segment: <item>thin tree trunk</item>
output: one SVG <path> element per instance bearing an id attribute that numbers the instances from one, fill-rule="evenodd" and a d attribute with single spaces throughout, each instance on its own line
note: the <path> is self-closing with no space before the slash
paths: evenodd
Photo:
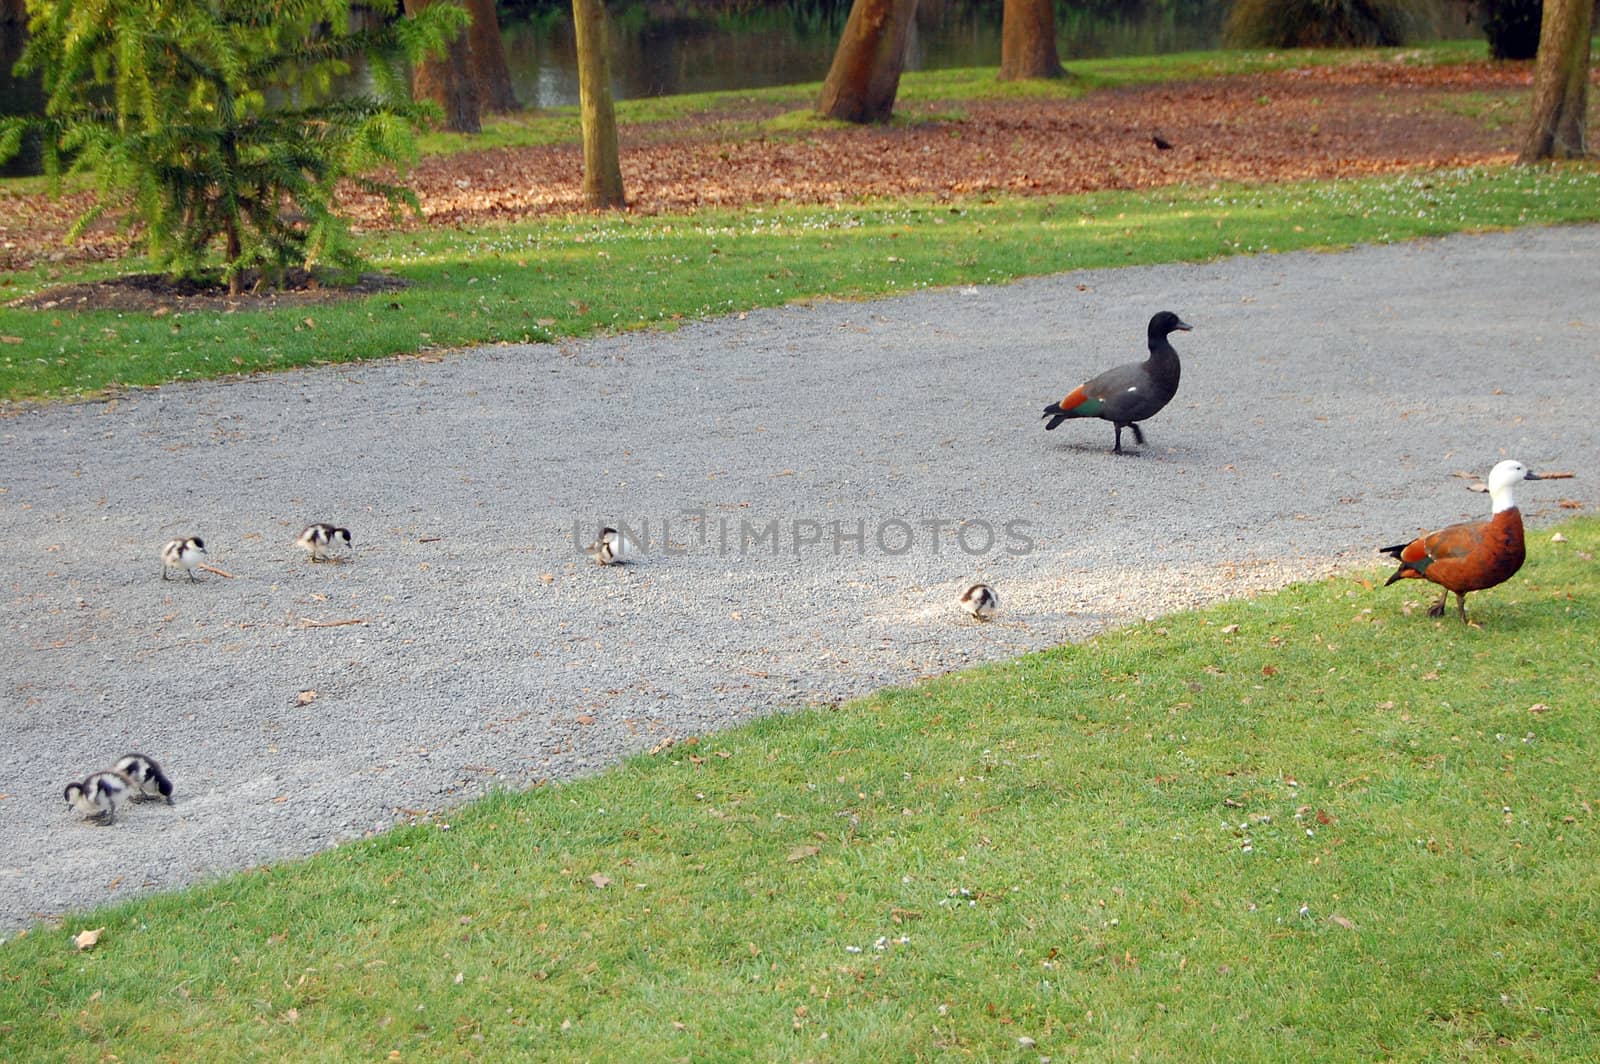
<path id="1" fill-rule="evenodd" d="M 910 30 L 918 0 L 855 0 L 843 31 L 817 105 L 820 116 L 858 123 L 887 121 L 891 117 L 899 80 L 904 66 Z"/>
<path id="2" fill-rule="evenodd" d="M 999 79 L 1003 81 L 1039 78 L 1063 78 L 1065 74 L 1058 54 L 1053 0 L 1003 0 L 1002 51 Z"/>
<path id="3" fill-rule="evenodd" d="M 452 132 L 477 133 L 481 131 L 478 93 L 471 71 L 471 53 L 467 33 L 456 35 L 443 57 L 428 57 L 413 69 L 413 93 L 416 98 L 433 100 L 444 113 L 443 128 Z M 414 14 L 437 2 L 449 2 L 449 0 L 403 0 L 407 14 Z"/>
<path id="4" fill-rule="evenodd" d="M 1587 97 L 1593 0 L 1545 0 L 1535 73 L 1532 111 L 1523 139 L 1518 161 L 1525 163 L 1554 158 L 1578 158 L 1588 155 L 1586 140 Z"/>
<path id="5" fill-rule="evenodd" d="M 513 91 L 494 0 L 467 0 L 466 4 L 472 18 L 469 34 L 472 73 L 474 77 L 481 107 L 488 112 L 509 112 L 517 109 L 517 102 Z"/>
<path id="6" fill-rule="evenodd" d="M 602 0 L 573 0 L 579 76 L 581 131 L 584 157 L 583 184 L 585 203 L 590 209 L 619 208 L 626 205 L 620 166 L 617 131 L 610 82 L 606 17 Z"/>

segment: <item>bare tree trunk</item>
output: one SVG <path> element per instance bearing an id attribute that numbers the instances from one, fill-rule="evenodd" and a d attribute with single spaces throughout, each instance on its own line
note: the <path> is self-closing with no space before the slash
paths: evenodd
<path id="1" fill-rule="evenodd" d="M 472 18 L 469 34 L 472 71 L 482 109 L 491 112 L 509 112 L 517 109 L 517 102 L 513 91 L 494 0 L 467 0 L 466 4 Z"/>
<path id="2" fill-rule="evenodd" d="M 1058 54 L 1053 0 L 1003 0 L 1002 51 L 999 79 L 1003 81 L 1038 78 L 1060 78 L 1066 76 Z"/>
<path id="3" fill-rule="evenodd" d="M 908 39 L 918 0 L 854 0 L 817 105 L 820 116 L 858 123 L 887 121 L 892 115 L 899 80 L 904 66 Z"/>
<path id="4" fill-rule="evenodd" d="M 471 70 L 471 54 L 467 34 L 458 34 L 449 46 L 444 57 L 429 57 L 417 65 L 413 72 L 413 96 L 431 100 L 439 105 L 444 114 L 443 128 L 452 132 L 477 133 L 481 131 L 478 94 Z M 450 2 L 450 0 L 403 0 L 407 14 L 414 14 L 437 2 Z"/>
<path id="5" fill-rule="evenodd" d="M 1525 163 L 1554 158 L 1578 158 L 1588 155 L 1586 140 L 1587 96 L 1593 0 L 1545 0 L 1535 73 L 1532 111 L 1523 139 L 1518 161 Z"/>
<path id="6" fill-rule="evenodd" d="M 0 0 L 0 23 L 13 22 L 20 25 L 26 25 L 27 21 L 26 6 L 26 0 Z"/>
<path id="7" fill-rule="evenodd" d="M 620 167 L 617 131 L 610 82 L 606 17 L 602 0 L 573 0 L 579 75 L 581 131 L 584 157 L 583 184 L 585 203 L 589 208 L 619 208 L 626 205 Z"/>

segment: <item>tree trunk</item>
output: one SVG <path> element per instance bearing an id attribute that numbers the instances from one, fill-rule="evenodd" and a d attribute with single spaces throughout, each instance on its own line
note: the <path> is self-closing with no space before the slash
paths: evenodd
<path id="1" fill-rule="evenodd" d="M 1545 0 L 1535 73 L 1532 111 L 1517 161 L 1525 163 L 1554 158 L 1578 158 L 1586 155 L 1587 92 L 1591 42 L 1592 0 Z"/>
<path id="2" fill-rule="evenodd" d="M 583 182 L 585 205 L 591 208 L 619 208 L 626 205 L 620 168 L 617 131 L 610 82 L 606 18 L 603 0 L 573 0 L 579 79 L 581 130 L 584 157 Z"/>
<path id="3" fill-rule="evenodd" d="M 419 63 L 413 71 L 413 94 L 416 98 L 432 100 L 442 109 L 444 115 L 443 128 L 450 132 L 477 133 L 481 131 L 478 94 L 471 70 L 471 53 L 467 34 L 458 34 L 443 57 L 431 56 Z M 413 14 L 437 2 L 449 2 L 449 0 L 403 0 L 407 14 Z"/>
<path id="4" fill-rule="evenodd" d="M 471 66 L 481 106 L 485 111 L 501 113 L 517 110 L 517 102 L 513 91 L 494 0 L 467 0 L 466 4 L 472 18 L 469 34 Z"/>
<path id="5" fill-rule="evenodd" d="M 847 20 L 816 108 L 820 116 L 858 123 L 887 121 L 891 116 L 905 59 L 909 35 L 918 0 L 855 0 Z"/>
<path id="6" fill-rule="evenodd" d="M 1066 76 L 1058 55 L 1053 0 L 1003 0 L 1002 51 L 999 79 L 1003 81 L 1039 78 L 1060 78 Z"/>

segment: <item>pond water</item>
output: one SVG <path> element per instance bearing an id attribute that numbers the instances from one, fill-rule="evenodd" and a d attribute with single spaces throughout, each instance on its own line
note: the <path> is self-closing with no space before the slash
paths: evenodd
<path id="1" fill-rule="evenodd" d="M 620 99 L 822 81 L 825 77 L 850 7 L 847 3 L 811 7 L 798 0 L 788 5 L 725 15 L 655 16 L 642 7 L 611 11 L 613 92 Z M 1059 49 L 1063 60 L 1092 57 L 1144 55 L 1218 47 L 1224 4 L 1216 0 L 1115 0 L 1090 9 L 1058 2 Z M 576 51 L 570 15 L 563 14 L 503 23 L 503 34 L 517 98 L 523 106 L 545 108 L 577 104 Z M 1001 3 L 978 5 L 938 0 L 922 0 L 909 47 L 908 70 L 926 70 L 999 65 Z"/>

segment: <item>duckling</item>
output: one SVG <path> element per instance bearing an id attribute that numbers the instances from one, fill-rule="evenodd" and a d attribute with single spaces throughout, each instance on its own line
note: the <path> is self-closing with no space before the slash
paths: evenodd
<path id="1" fill-rule="evenodd" d="M 309 551 L 313 562 L 324 560 L 337 540 L 342 538 L 347 549 L 353 546 L 349 529 L 319 522 L 308 526 L 299 535 L 296 540 L 296 546 Z"/>
<path id="2" fill-rule="evenodd" d="M 584 548 L 585 554 L 594 559 L 598 565 L 622 564 L 626 562 L 631 551 L 631 543 L 626 536 L 614 528 L 607 526 L 600 530 L 596 540 Z"/>
<path id="3" fill-rule="evenodd" d="M 114 770 L 128 779 L 134 786 L 131 801 L 142 802 L 160 797 L 169 805 L 173 804 L 173 787 L 171 781 L 156 761 L 144 755 L 133 753 L 123 757 L 116 762 Z"/>
<path id="4" fill-rule="evenodd" d="M 169 570 L 180 569 L 187 571 L 191 581 L 197 581 L 194 571 L 195 567 L 201 564 L 201 559 L 208 553 L 203 541 L 199 536 L 170 540 L 161 547 L 160 554 L 162 565 L 162 580 L 169 580 Z"/>
<path id="5" fill-rule="evenodd" d="M 95 772 L 81 782 L 70 783 L 64 788 L 63 796 L 69 807 L 83 814 L 86 818 L 107 826 L 114 823 L 116 807 L 128 798 L 133 788 L 128 778 L 115 771 Z"/>
<path id="6" fill-rule="evenodd" d="M 979 582 L 971 585 L 960 596 L 959 605 L 975 619 L 981 621 L 988 621 L 999 607 L 1000 603 L 997 593 L 987 583 Z"/>

